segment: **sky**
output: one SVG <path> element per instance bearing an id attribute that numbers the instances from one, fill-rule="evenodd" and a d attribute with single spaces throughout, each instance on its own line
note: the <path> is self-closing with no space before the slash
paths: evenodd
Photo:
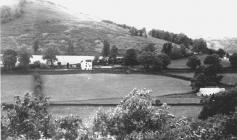
<path id="1" fill-rule="evenodd" d="M 153 29 L 160 29 L 176 33 L 183 33 L 193 38 L 212 38 L 237 37 L 237 0 L 48 0 L 57 3 L 66 7 L 73 13 L 76 14 L 81 12 L 100 19 L 104 19 L 113 21 L 117 23 L 125 24 L 133 26 L 140 28 L 144 27 L 148 30 Z M 8 2 L 15 0 L 0 0 Z"/>

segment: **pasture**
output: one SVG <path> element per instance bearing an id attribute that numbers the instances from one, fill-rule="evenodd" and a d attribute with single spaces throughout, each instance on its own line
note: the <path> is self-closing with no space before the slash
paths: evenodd
<path id="1" fill-rule="evenodd" d="M 93 99 L 110 98 L 120 98 L 125 96 L 134 88 L 144 88 L 153 90 L 152 96 L 158 96 L 176 93 L 183 93 L 191 91 L 190 82 L 182 80 L 163 76 L 154 75 L 132 74 L 126 75 L 128 74 L 66 74 L 64 75 L 43 75 L 42 77 L 44 84 L 44 91 L 45 95 L 51 97 L 50 101 L 73 101 Z M 32 91 L 32 75 L 2 75 L 1 80 L 1 85 L 2 89 L 1 94 L 2 94 L 1 99 L 2 102 L 12 102 L 14 96 L 19 95 L 21 96 L 28 92 Z"/>
<path id="2" fill-rule="evenodd" d="M 187 66 L 186 65 L 188 58 L 180 58 L 182 59 L 172 60 L 170 65 L 168 65 L 168 68 L 181 68 L 179 69 L 186 68 L 190 68 Z M 225 67 L 229 67 L 230 65 L 229 61 L 228 60 L 224 60 L 224 58 L 221 62 L 222 66 Z M 207 55 L 200 55 L 198 56 L 202 63 L 203 65 L 203 62 Z"/>

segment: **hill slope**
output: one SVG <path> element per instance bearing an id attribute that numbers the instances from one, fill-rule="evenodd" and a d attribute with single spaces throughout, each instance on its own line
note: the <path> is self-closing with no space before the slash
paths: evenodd
<path id="1" fill-rule="evenodd" d="M 16 50 L 22 47 L 32 50 L 32 45 L 35 40 L 39 40 L 40 48 L 41 52 L 46 48 L 50 46 L 54 46 L 58 48 L 60 54 L 67 54 L 68 50 L 68 46 L 69 42 L 73 42 L 74 49 L 74 53 L 80 55 L 96 55 L 100 53 L 103 47 L 102 40 L 108 40 L 111 45 L 116 45 L 119 49 L 119 53 L 123 54 L 127 48 L 135 48 L 139 49 L 149 43 L 155 43 L 157 48 L 161 48 L 161 47 L 166 41 L 149 37 L 147 38 L 131 36 L 126 29 L 117 26 L 112 24 L 102 22 L 98 20 L 92 18 L 87 15 L 81 13 L 81 14 L 74 16 L 71 15 L 66 8 L 63 7 L 48 1 L 38 0 L 31 1 L 27 0 L 22 7 L 23 12 L 21 16 L 1 25 L 1 46 L 2 50 L 9 48 L 16 49 Z"/>

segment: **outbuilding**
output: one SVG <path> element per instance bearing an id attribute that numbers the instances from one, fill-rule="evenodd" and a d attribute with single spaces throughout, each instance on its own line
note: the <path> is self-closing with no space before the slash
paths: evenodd
<path id="1" fill-rule="evenodd" d="M 216 94 L 220 92 L 224 92 L 225 90 L 225 88 L 213 87 L 207 87 L 203 88 L 200 88 L 198 94 L 197 92 L 197 96 L 210 96 Z"/>

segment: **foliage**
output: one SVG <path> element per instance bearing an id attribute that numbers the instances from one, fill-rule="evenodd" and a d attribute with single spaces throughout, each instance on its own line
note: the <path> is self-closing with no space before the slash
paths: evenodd
<path id="1" fill-rule="evenodd" d="M 35 97 L 27 93 L 22 100 L 19 96 L 15 97 L 15 99 L 14 108 L 8 109 L 7 112 L 5 119 L 6 124 L 5 125 L 7 129 L 6 131 L 7 131 L 8 136 L 15 137 L 19 137 L 23 136 L 27 139 L 39 139 L 42 135 L 45 137 L 51 137 L 51 129 L 52 129 L 49 122 L 51 118 L 51 117 L 48 113 L 47 109 L 48 105 L 48 98 L 42 97 Z"/>
<path id="2" fill-rule="evenodd" d="M 30 68 L 35 69 L 36 68 L 40 68 L 41 62 L 39 61 L 34 61 L 36 62 L 32 62 L 34 63 L 30 65 Z"/>
<path id="3" fill-rule="evenodd" d="M 220 59 L 218 55 L 216 54 L 211 54 L 213 55 L 208 55 L 204 60 L 204 66 L 199 66 L 196 70 L 193 78 L 191 82 L 191 84 L 192 88 L 197 90 L 198 89 L 202 87 L 211 86 L 217 86 L 220 82 L 223 77 L 224 76 L 217 74 L 222 71 L 221 70 L 222 67 L 220 63 Z"/>
<path id="4" fill-rule="evenodd" d="M 145 28 L 140 29 L 140 30 L 134 27 L 126 25 L 127 24 L 119 24 L 109 20 L 102 20 L 102 22 L 116 25 L 125 29 L 128 29 L 130 34 L 130 35 L 135 36 L 147 37 L 146 30 Z"/>
<path id="5" fill-rule="evenodd" d="M 138 58 L 138 62 L 142 65 L 143 65 L 145 69 L 149 69 L 150 67 L 151 66 L 152 66 L 155 60 L 155 56 L 153 52 L 148 52 L 150 51 L 147 52 L 146 51 L 142 52 L 141 54 L 139 54 Z"/>
<path id="6" fill-rule="evenodd" d="M 67 51 L 69 55 L 74 55 L 74 48 L 73 41 L 71 40 L 68 41 L 68 46 Z"/>
<path id="7" fill-rule="evenodd" d="M 37 38 L 33 43 L 32 50 L 33 48 L 33 53 L 36 54 L 40 53 L 39 52 L 39 40 Z"/>
<path id="8" fill-rule="evenodd" d="M 188 46 L 192 44 L 192 39 L 188 37 L 184 34 L 175 34 L 170 32 L 159 30 L 152 29 L 149 33 L 149 35 L 151 35 L 153 37 L 166 40 L 167 41 L 172 42 L 178 44 L 185 44 L 183 45 Z"/>
<path id="9" fill-rule="evenodd" d="M 234 88 L 227 91 L 213 95 L 214 96 L 209 97 L 205 100 L 203 101 L 204 105 L 203 109 L 202 110 L 200 113 L 199 118 L 204 119 L 205 119 L 212 116 L 216 114 L 224 114 L 228 115 L 234 112 L 235 111 L 235 107 L 237 107 L 237 88 Z"/>
<path id="10" fill-rule="evenodd" d="M 71 116 L 73 115 L 69 116 L 68 116 L 60 118 L 55 120 L 56 124 L 56 132 L 55 139 L 59 139 L 72 140 L 77 139 L 79 136 L 82 137 L 81 135 L 84 134 L 86 135 L 87 133 L 86 129 L 84 128 L 82 124 L 82 120 L 77 116 Z M 86 137 L 86 136 L 82 136 L 84 137 Z"/>
<path id="11" fill-rule="evenodd" d="M 237 53 L 233 53 L 230 57 L 229 60 L 231 64 L 232 67 L 237 68 Z"/>
<path id="12" fill-rule="evenodd" d="M 221 59 L 222 58 L 225 56 L 226 52 L 222 49 L 219 49 L 218 48 L 217 53 Z"/>
<path id="13" fill-rule="evenodd" d="M 192 69 L 194 70 L 195 69 L 202 64 L 201 63 L 201 62 L 199 58 L 195 55 L 189 57 L 187 62 L 186 65 Z"/>
<path id="14" fill-rule="evenodd" d="M 20 66 L 26 69 L 27 68 L 28 68 L 30 62 L 30 58 L 33 56 L 28 52 L 26 51 L 28 50 L 22 49 L 21 49 L 18 54 L 18 58 L 19 64 Z"/>
<path id="15" fill-rule="evenodd" d="M 124 57 L 124 65 L 129 66 L 133 66 L 138 64 L 137 57 L 137 53 L 135 49 L 128 49 L 126 52 L 126 53 Z"/>
<path id="16" fill-rule="evenodd" d="M 48 48 L 47 48 L 44 53 L 42 58 L 45 59 L 51 63 L 52 66 L 57 59 L 56 56 L 57 53 L 58 55 L 58 50 L 56 48 L 52 47 Z"/>
<path id="17" fill-rule="evenodd" d="M 212 55 L 205 56 L 207 57 L 204 59 L 204 64 L 209 65 L 220 65 L 220 57 L 216 54 L 214 54 Z"/>
<path id="18" fill-rule="evenodd" d="M 152 99 L 150 95 L 149 96 L 150 91 L 148 90 L 138 90 L 134 89 L 129 95 L 125 97 L 115 109 L 111 109 L 109 112 L 105 113 L 98 112 L 94 120 L 94 125 L 93 130 L 102 134 L 105 135 L 109 134 L 114 135 L 119 139 L 123 139 L 126 137 L 131 137 L 134 133 L 141 133 L 143 134 L 161 132 L 159 133 L 165 132 L 166 128 L 166 126 L 172 118 L 172 114 L 171 116 L 166 109 L 156 109 L 156 108 L 152 106 Z"/>
<path id="19" fill-rule="evenodd" d="M 192 50 L 195 52 L 199 53 L 203 53 L 207 52 L 207 45 L 205 40 L 201 38 L 199 39 L 195 39 L 193 42 L 193 46 Z"/>
<path id="20" fill-rule="evenodd" d="M 167 54 L 169 57 L 171 55 L 172 49 L 173 48 L 172 43 L 168 42 L 166 43 L 164 43 L 162 48 L 161 52 Z"/>
<path id="21" fill-rule="evenodd" d="M 167 67 L 171 62 L 171 61 L 169 57 L 169 56 L 164 53 L 160 53 L 162 54 L 158 54 L 157 57 L 161 60 L 163 68 L 167 68 Z"/>
<path id="22" fill-rule="evenodd" d="M 193 79 L 191 81 L 191 85 L 194 90 L 197 90 L 202 87 L 211 86 L 217 86 L 220 82 L 223 77 L 222 75 L 218 75 L 218 73 L 220 69 L 214 65 L 209 65 L 211 66 L 200 66 L 197 68 L 196 68 Z"/>
<path id="23" fill-rule="evenodd" d="M 110 55 L 111 56 L 109 57 L 116 58 L 118 53 L 118 49 L 114 44 L 111 49 Z"/>
<path id="24" fill-rule="evenodd" d="M 102 56 L 104 57 L 108 57 L 110 54 L 110 45 L 108 41 L 104 40 L 103 45 L 104 45 L 102 51 Z"/>
<path id="25" fill-rule="evenodd" d="M 13 50 L 9 49 L 5 51 L 4 52 L 2 58 L 3 63 L 4 67 L 5 68 L 9 70 L 13 69 L 15 66 L 16 61 L 17 63 L 17 53 Z"/>

